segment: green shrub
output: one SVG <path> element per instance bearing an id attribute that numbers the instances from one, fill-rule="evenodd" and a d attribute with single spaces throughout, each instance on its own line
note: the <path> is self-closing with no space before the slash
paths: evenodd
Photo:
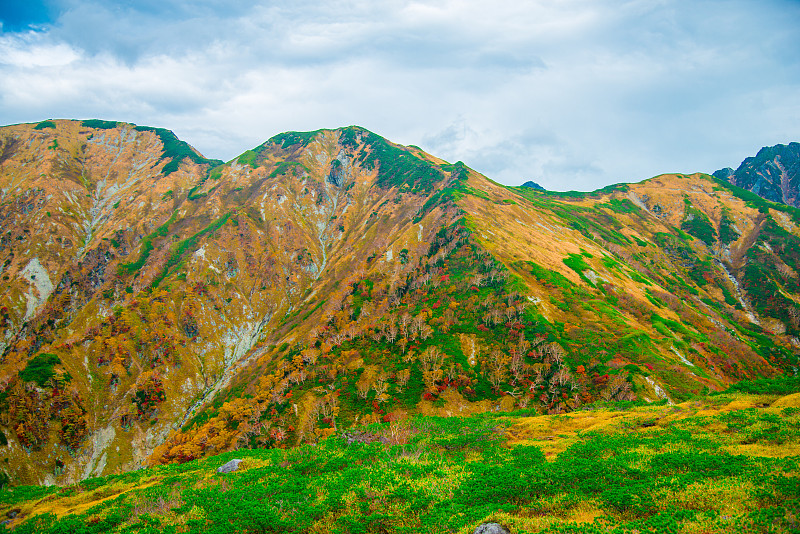
<path id="1" fill-rule="evenodd" d="M 267 142 L 279 145 L 283 148 L 288 148 L 297 145 L 304 147 L 308 145 L 311 141 L 321 130 L 315 130 L 317 131 L 303 132 L 287 132 L 274 136 Z"/>
<path id="2" fill-rule="evenodd" d="M 560 273 L 543 267 L 531 261 L 525 262 L 529 266 L 531 274 L 541 282 L 548 286 L 553 288 L 570 289 L 574 288 L 574 283 Z"/>
<path id="3" fill-rule="evenodd" d="M 154 247 L 153 246 L 152 241 L 158 237 L 165 237 L 167 234 L 169 226 L 174 222 L 177 217 L 178 211 L 176 210 L 167 221 L 153 232 L 143 239 L 139 257 L 135 262 L 124 264 L 120 264 L 119 268 L 120 272 L 134 273 L 143 267 Z"/>
<path id="4" fill-rule="evenodd" d="M 276 167 L 270 173 L 267 177 L 272 178 L 285 174 L 289 169 L 289 168 L 299 164 L 300 163 L 286 161 L 282 161 L 277 163 Z"/>
<path id="5" fill-rule="evenodd" d="M 160 275 L 153 280 L 152 287 L 157 287 L 170 271 L 174 270 L 180 267 L 182 258 L 188 250 L 195 250 L 198 242 L 201 237 L 209 233 L 212 233 L 221 227 L 228 221 L 232 214 L 229 212 L 223 217 L 213 222 L 190 237 L 178 243 L 169 258 Z"/>
<path id="6" fill-rule="evenodd" d="M 684 215 L 684 219 L 681 225 L 681 229 L 704 242 L 707 246 L 712 246 L 716 241 L 714 228 L 705 213 L 693 207 L 687 198 L 684 203 L 686 203 Z"/>
<path id="7" fill-rule="evenodd" d="M 604 207 L 608 208 L 617 213 L 636 213 L 639 209 L 631 200 L 626 198 L 621 200 L 614 198 L 609 201 L 609 204 L 601 204 L 597 207 Z"/>
<path id="8" fill-rule="evenodd" d="M 352 533 L 471 532 L 476 525 L 499 516 L 503 522 L 541 517 L 550 526 L 539 531 L 553 533 L 582 532 L 588 534 L 633 532 L 670 533 L 696 531 L 793 532 L 800 503 L 796 457 L 777 458 L 728 454 L 724 445 L 742 439 L 774 443 L 767 433 L 776 431 L 796 441 L 798 426 L 795 413 L 773 414 L 754 409 L 734 411 L 711 417 L 691 417 L 666 424 L 656 432 L 629 432 L 622 428 L 600 432 L 583 431 L 566 451 L 547 459 L 538 445 L 503 447 L 507 414 L 485 414 L 468 417 L 436 418 L 416 417 L 406 422 L 353 427 L 316 444 L 288 450 L 243 449 L 200 460 L 85 481 L 75 487 L 19 487 L 0 491 L 0 502 L 8 508 L 51 495 L 53 499 L 70 496 L 86 503 L 109 494 L 118 483 L 131 488 L 88 509 L 58 517 L 41 512 L 22 519 L 15 532 L 40 534 L 127 532 L 313 532 Z M 746 486 L 747 490 L 734 505 L 743 509 L 724 519 L 720 515 L 723 504 L 706 498 L 707 504 L 689 498 L 673 500 L 674 495 L 690 497 L 710 482 L 717 491 Z M 603 518 L 592 523 L 574 523 L 568 517 L 587 504 L 601 513 Z M 233 458 L 244 458 L 245 469 L 224 475 L 213 475 L 213 469 Z M 393 428 L 412 434 L 406 444 L 384 442 Z M 625 411 L 643 403 L 619 403 Z M 510 525 L 514 532 L 527 532 L 519 525 Z M 157 484 L 136 484 L 144 478 Z"/>
<path id="9" fill-rule="evenodd" d="M 54 367 L 62 362 L 56 355 L 48 353 L 41 353 L 29 360 L 25 368 L 19 372 L 20 378 L 25 382 L 35 382 L 41 387 L 45 387 L 47 381 L 55 375 Z"/>
<path id="10" fill-rule="evenodd" d="M 237 162 L 241 165 L 248 165 L 253 169 L 257 168 L 256 157 L 257 159 L 257 154 L 252 150 L 247 150 L 237 158 Z"/>
<path id="11" fill-rule="evenodd" d="M 734 228 L 734 222 L 730 216 L 730 210 L 723 208 L 721 216 L 719 231 L 719 236 L 720 242 L 727 245 L 735 241 L 739 238 L 739 235 Z"/>
<path id="12" fill-rule="evenodd" d="M 118 121 L 110 121 L 95 119 L 90 119 L 88 120 L 83 120 L 81 124 L 85 127 L 97 129 L 112 129 L 117 127 Z"/>
<path id="13" fill-rule="evenodd" d="M 170 158 L 170 161 L 162 169 L 162 174 L 166 176 L 179 169 L 180 162 L 187 158 L 198 164 L 207 164 L 213 166 L 217 166 L 223 163 L 221 160 L 209 159 L 203 157 L 196 153 L 189 144 L 179 139 L 172 131 L 162 128 L 158 128 L 142 126 L 135 126 L 136 131 L 147 131 L 154 132 L 159 138 L 163 144 L 162 154 L 159 161 Z"/>
<path id="14" fill-rule="evenodd" d="M 42 130 L 48 128 L 55 129 L 57 125 L 53 122 L 49 120 L 45 120 L 45 121 L 40 122 L 36 125 L 35 125 L 33 129 L 36 130 Z"/>
<path id="15" fill-rule="evenodd" d="M 770 209 L 781 211 L 790 215 L 795 224 L 800 224 L 800 209 L 782 204 L 774 203 L 765 199 L 754 193 L 734 185 L 729 182 L 707 175 L 707 179 L 714 181 L 717 187 L 728 190 L 740 199 L 745 201 L 749 207 L 756 209 L 763 213 L 769 213 Z"/>
<path id="16" fill-rule="evenodd" d="M 718 395 L 730 393 L 769 394 L 786 395 L 800 392 L 800 376 L 780 376 L 772 378 L 766 378 L 742 381 L 731 385 L 726 391 L 711 394 Z"/>
<path id="17" fill-rule="evenodd" d="M 385 139 L 365 129 L 356 127 L 350 127 L 342 130 L 340 141 L 341 145 L 358 151 L 357 158 L 367 169 L 377 169 L 378 173 L 376 182 L 379 186 L 389 188 L 394 187 L 405 188 L 411 192 L 427 194 L 431 192 L 435 184 L 441 180 L 444 176 L 441 169 L 434 164 L 419 158 L 410 151 L 391 144 Z M 362 144 L 359 150 L 359 140 Z"/>
<path id="18" fill-rule="evenodd" d="M 577 273 L 582 280 L 590 286 L 595 287 L 595 284 L 583 273 L 592 269 L 586 264 L 581 254 L 572 253 L 562 260 L 564 264 Z"/>

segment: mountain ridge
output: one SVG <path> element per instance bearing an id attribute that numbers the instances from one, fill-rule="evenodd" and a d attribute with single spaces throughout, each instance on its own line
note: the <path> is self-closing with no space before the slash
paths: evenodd
<path id="1" fill-rule="evenodd" d="M 189 154 L 162 131 L 123 123 L 56 120 L 0 128 L 0 217 L 7 232 L 0 237 L 3 268 L 0 424 L 11 463 L 5 472 L 15 481 L 61 484 L 149 464 L 181 462 L 240 447 L 283 447 L 316 441 L 351 425 L 423 414 L 469 413 L 526 406 L 547 413 L 562 413 L 601 399 L 686 399 L 693 391 L 718 390 L 739 379 L 794 371 L 798 355 L 800 213 L 706 175 L 662 175 L 637 184 L 616 184 L 591 193 L 560 193 L 499 185 L 459 162 L 452 165 L 415 147 L 398 145 L 360 127 L 281 133 L 225 163 Z M 50 414 L 34 424 L 31 413 Z"/>

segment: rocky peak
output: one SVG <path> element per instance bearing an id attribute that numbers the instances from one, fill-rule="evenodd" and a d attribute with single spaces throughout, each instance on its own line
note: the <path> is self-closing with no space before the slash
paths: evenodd
<path id="1" fill-rule="evenodd" d="M 793 142 L 786 145 L 780 144 L 770 147 L 765 147 L 760 150 L 755 157 L 746 158 L 734 172 L 729 168 L 719 170 L 714 173 L 715 177 L 728 181 L 734 185 L 750 191 L 766 199 L 796 207 L 800 206 L 800 143 Z"/>

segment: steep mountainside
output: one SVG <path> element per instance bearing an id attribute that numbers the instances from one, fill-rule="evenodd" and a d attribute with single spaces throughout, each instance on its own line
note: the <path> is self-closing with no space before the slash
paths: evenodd
<path id="1" fill-rule="evenodd" d="M 563 194 L 501 186 L 461 164 L 446 163 L 414 147 L 399 146 L 359 127 L 281 134 L 227 163 L 205 159 L 168 131 L 113 122 L 60 120 L 0 128 L 0 258 L 2 262 L 0 408 L 5 472 L 14 483 L 63 483 L 158 463 L 180 462 L 240 447 L 286 447 L 316 441 L 352 424 L 402 418 L 413 413 L 448 415 L 527 407 L 554 414 L 599 400 L 682 400 L 701 390 L 718 390 L 739 379 L 797 370 L 800 347 L 800 211 L 770 202 L 708 175 L 665 175 L 637 184 L 613 186 L 590 194 Z"/>
<path id="2" fill-rule="evenodd" d="M 778 144 L 772 147 L 763 147 L 755 157 L 746 158 L 736 171 L 730 168 L 721 169 L 715 172 L 714 176 L 724 180 L 774 202 L 782 203 L 796 207 L 800 207 L 800 143 L 793 142 L 787 145 Z"/>

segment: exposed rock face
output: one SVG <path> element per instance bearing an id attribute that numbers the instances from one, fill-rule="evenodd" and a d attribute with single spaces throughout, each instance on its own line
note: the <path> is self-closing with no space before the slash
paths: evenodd
<path id="1" fill-rule="evenodd" d="M 239 464 L 243 461 L 240 459 L 234 459 L 230 461 L 217 468 L 216 472 L 219 474 L 223 474 L 232 472 L 238 470 Z"/>
<path id="2" fill-rule="evenodd" d="M 712 174 L 717 178 L 727 181 L 731 181 L 734 175 L 734 171 L 731 167 L 727 167 L 716 171 Z"/>
<path id="3" fill-rule="evenodd" d="M 728 181 L 734 185 L 750 191 L 768 200 L 800 208 L 800 143 L 793 142 L 786 145 L 780 144 L 770 147 L 765 147 L 760 150 L 755 157 L 746 158 L 736 171 L 729 168 L 719 170 L 714 173 L 715 177 Z"/>
<path id="4" fill-rule="evenodd" d="M 475 529 L 474 534 L 511 534 L 509 529 L 506 527 L 497 523 L 485 523 L 480 525 Z"/>

